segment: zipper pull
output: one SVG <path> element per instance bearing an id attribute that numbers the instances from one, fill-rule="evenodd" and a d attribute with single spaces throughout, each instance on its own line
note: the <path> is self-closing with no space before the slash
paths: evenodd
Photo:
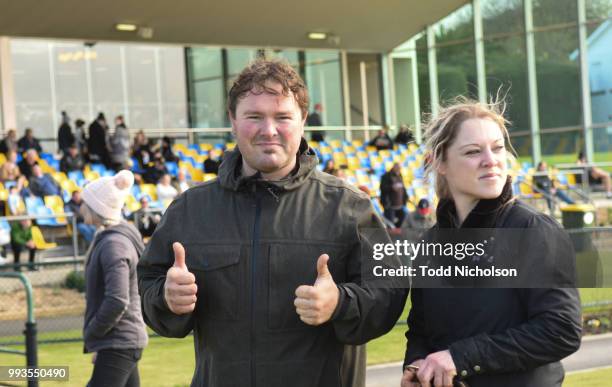
<path id="1" fill-rule="evenodd" d="M 277 203 L 279 202 L 279 196 L 275 193 L 273 188 L 269 186 L 266 187 L 268 191 L 274 198 Z"/>

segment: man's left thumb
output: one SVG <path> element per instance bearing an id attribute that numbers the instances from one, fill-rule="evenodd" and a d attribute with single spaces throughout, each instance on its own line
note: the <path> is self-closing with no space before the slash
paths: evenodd
<path id="1" fill-rule="evenodd" d="M 318 258 L 317 265 L 317 279 L 323 277 L 331 276 L 331 273 L 329 272 L 328 265 L 329 257 L 327 254 L 323 254 Z"/>

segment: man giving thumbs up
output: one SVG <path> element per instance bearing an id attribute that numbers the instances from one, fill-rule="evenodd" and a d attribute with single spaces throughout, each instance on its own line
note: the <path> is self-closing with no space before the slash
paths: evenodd
<path id="1" fill-rule="evenodd" d="M 333 176 L 317 171 L 318 159 L 303 137 L 309 103 L 306 85 L 291 65 L 282 61 L 261 59 L 253 62 L 239 75 L 229 93 L 228 112 L 236 145 L 233 150 L 225 152 L 217 178 L 191 188 L 175 199 L 166 211 L 139 262 L 140 293 L 145 322 L 161 336 L 184 337 L 193 331 L 196 365 L 191 386 L 220 387 L 248 386 L 255 387 L 337 387 L 349 385 L 340 375 L 345 344 L 362 344 L 385 333 L 393 327 L 402 311 L 406 296 L 405 289 L 369 286 L 367 279 L 362 279 L 362 263 L 372 259 L 372 240 L 368 235 L 369 230 L 376 229 L 386 235 L 368 197 L 356 188 Z M 365 364 L 355 365 L 363 370 Z"/>
<path id="2" fill-rule="evenodd" d="M 195 276 L 189 272 L 185 262 L 185 250 L 180 242 L 173 243 L 174 257 L 174 265 L 168 270 L 164 287 L 164 294 L 165 300 L 170 310 L 174 313 L 179 315 L 193 312 L 197 299 L 197 288 Z"/>
<path id="3" fill-rule="evenodd" d="M 334 281 L 327 265 L 329 258 L 328 254 L 323 254 L 318 258 L 317 265 L 317 277 L 313 286 L 303 285 L 299 286 L 295 292 L 296 298 L 294 302 L 297 312 L 303 322 L 314 326 L 322 324 L 328 321 L 331 317 L 338 303 L 339 293 L 338 287 Z"/>

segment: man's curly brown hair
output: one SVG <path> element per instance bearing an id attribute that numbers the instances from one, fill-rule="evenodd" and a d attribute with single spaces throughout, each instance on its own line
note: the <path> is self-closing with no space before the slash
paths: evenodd
<path id="1" fill-rule="evenodd" d="M 257 59 L 251 63 L 242 71 L 234 82 L 229 92 L 228 101 L 228 111 L 231 117 L 235 117 L 238 100 L 245 97 L 248 92 L 255 94 L 268 93 L 275 95 L 279 93 L 265 84 L 269 82 L 281 84 L 282 88 L 282 94 L 286 96 L 293 94 L 301 111 L 302 118 L 306 117 L 308 112 L 309 100 L 308 91 L 304 82 L 300 76 L 290 64 L 284 60 L 272 59 Z"/>

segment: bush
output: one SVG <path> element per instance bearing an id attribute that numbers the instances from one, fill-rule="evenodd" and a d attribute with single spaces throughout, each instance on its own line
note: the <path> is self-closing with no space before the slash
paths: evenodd
<path id="1" fill-rule="evenodd" d="M 65 282 L 65 287 L 69 289 L 74 289 L 80 292 L 85 292 L 85 279 L 83 271 L 71 271 L 67 276 Z"/>

